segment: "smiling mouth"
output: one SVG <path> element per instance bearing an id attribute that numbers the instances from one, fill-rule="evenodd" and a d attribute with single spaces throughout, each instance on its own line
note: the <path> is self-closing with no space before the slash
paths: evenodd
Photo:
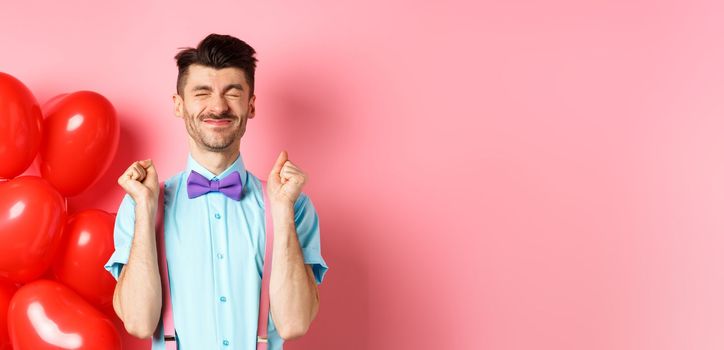
<path id="1" fill-rule="evenodd" d="M 208 118 L 210 119 L 203 119 L 204 123 L 214 126 L 225 126 L 231 124 L 231 120 L 229 119 L 212 119 Z"/>

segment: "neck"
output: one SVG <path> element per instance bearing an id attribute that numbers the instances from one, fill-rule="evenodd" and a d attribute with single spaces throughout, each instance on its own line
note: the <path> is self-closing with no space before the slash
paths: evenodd
<path id="1" fill-rule="evenodd" d="M 215 175 L 219 175 L 233 163 L 237 158 L 239 154 L 239 144 L 235 143 L 229 146 L 226 150 L 219 152 L 210 151 L 199 147 L 193 142 L 191 142 L 190 149 L 192 157 L 201 165 Z"/>

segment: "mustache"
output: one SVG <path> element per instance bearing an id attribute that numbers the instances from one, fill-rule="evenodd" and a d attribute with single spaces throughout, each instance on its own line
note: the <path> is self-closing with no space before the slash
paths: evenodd
<path id="1" fill-rule="evenodd" d="M 225 119 L 237 119 L 237 118 L 233 113 L 229 112 L 225 112 L 221 114 L 216 114 L 210 113 L 202 115 L 201 114 L 199 118 L 200 120 L 209 119 L 214 119 L 218 120 Z"/>

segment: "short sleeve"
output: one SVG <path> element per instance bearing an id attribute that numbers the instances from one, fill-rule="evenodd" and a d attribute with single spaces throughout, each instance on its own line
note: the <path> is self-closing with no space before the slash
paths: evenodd
<path id="1" fill-rule="evenodd" d="M 135 226 L 135 204 L 130 195 L 126 194 L 121 203 L 117 212 L 114 227 L 114 252 L 104 266 L 107 271 L 117 280 L 124 265 L 128 262 Z"/>
<path id="2" fill-rule="evenodd" d="M 305 264 L 311 265 L 317 284 L 321 284 L 328 269 L 328 267 L 321 254 L 320 235 L 319 218 L 311 200 L 306 194 L 301 193 L 295 204 L 295 224 L 300 245 L 303 255 Z"/>

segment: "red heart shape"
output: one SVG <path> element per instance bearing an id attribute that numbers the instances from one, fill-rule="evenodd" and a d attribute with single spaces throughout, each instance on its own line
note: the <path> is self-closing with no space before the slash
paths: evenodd
<path id="1" fill-rule="evenodd" d="M 30 90 L 19 80 L 7 74 L 0 72 L 0 178 L 12 178 L 21 174 L 31 164 L 39 150 L 41 143 L 42 116 L 40 107 Z"/>
<path id="2" fill-rule="evenodd" d="M 0 183 L 0 277 L 21 283 L 25 283 L 38 278 L 47 270 L 51 263 L 59 245 L 63 226 L 66 218 L 66 209 L 65 200 L 48 182 L 41 178 L 33 176 L 22 176 L 6 182 Z"/>
<path id="3" fill-rule="evenodd" d="M 0 350 L 11 350 L 11 344 L 8 332 L 7 314 L 10 301 L 17 289 L 16 286 L 8 281 L 0 280 Z"/>
<path id="4" fill-rule="evenodd" d="M 117 150 L 120 133 L 119 123 L 114 106 L 103 95 L 90 91 L 79 91 L 69 94 L 57 96 L 45 105 L 44 113 L 46 117 L 43 123 L 43 138 L 40 149 L 41 165 L 41 173 L 65 198 L 77 195 L 97 181 L 108 168 Z"/>
<path id="5" fill-rule="evenodd" d="M 53 273 L 56 279 L 72 289 L 88 301 L 102 310 L 107 309 L 112 309 L 112 299 L 116 281 L 104 268 L 105 263 L 114 251 L 113 235 L 115 216 L 104 211 L 96 209 L 82 211 L 69 216 L 63 232 L 63 236 L 57 257 L 52 267 Z"/>
<path id="6" fill-rule="evenodd" d="M 8 313 L 9 329 L 12 345 L 15 350 L 31 349 L 35 350 L 56 349 L 72 349 L 79 350 L 102 349 L 106 350 L 121 349 L 121 342 L 120 337 L 111 320 L 97 310 L 69 288 L 55 281 L 47 280 L 39 280 L 23 286 L 15 294 L 11 301 Z"/>

